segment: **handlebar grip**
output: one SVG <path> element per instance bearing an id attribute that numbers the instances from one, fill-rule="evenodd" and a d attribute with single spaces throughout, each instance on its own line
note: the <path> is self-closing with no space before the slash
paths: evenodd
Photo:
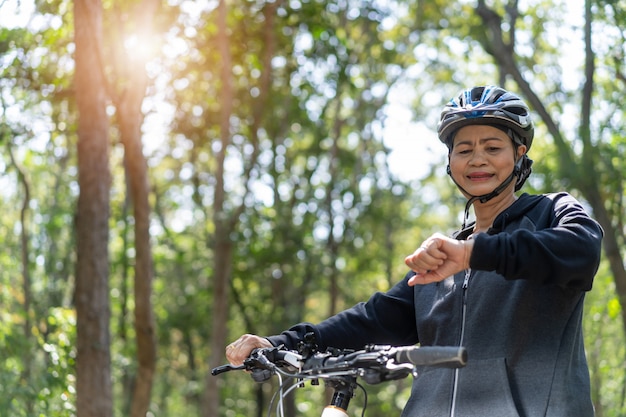
<path id="1" fill-rule="evenodd" d="M 463 347 L 433 346 L 425 346 L 419 347 L 415 346 L 398 348 L 395 357 L 396 362 L 401 363 L 410 363 L 419 366 L 430 366 L 454 368 L 464 367 L 467 363 L 467 350 Z"/>

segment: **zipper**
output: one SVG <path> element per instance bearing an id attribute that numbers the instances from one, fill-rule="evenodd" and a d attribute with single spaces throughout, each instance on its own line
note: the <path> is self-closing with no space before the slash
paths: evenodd
<path id="1" fill-rule="evenodd" d="M 469 267 L 465 272 L 464 280 L 462 286 L 462 313 L 461 332 L 460 337 L 459 346 L 463 346 L 464 337 L 466 320 L 467 301 L 467 297 L 466 295 L 472 270 Z M 456 402 L 458 393 L 458 385 L 459 373 L 460 369 L 456 368 L 454 373 L 453 392 L 450 417 L 455 417 Z"/>

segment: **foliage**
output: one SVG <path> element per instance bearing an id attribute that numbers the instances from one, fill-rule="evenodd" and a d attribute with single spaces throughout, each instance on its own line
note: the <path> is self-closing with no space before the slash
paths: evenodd
<path id="1" fill-rule="evenodd" d="M 32 343 L 24 338 L 21 326 L 24 320 L 17 317 L 12 317 L 8 312 L 4 312 L 0 326 L 2 337 L 0 337 L 0 352 L 3 352 L 3 363 L 0 374 L 0 415 L 7 416 L 68 416 L 74 411 L 75 381 L 73 372 L 75 352 L 75 315 L 72 309 L 54 308 L 49 311 L 45 322 L 38 323 L 39 327 L 32 329 L 36 337 Z M 30 375 L 26 378 L 25 371 L 28 366 Z"/>
<path id="2" fill-rule="evenodd" d="M 413 116 L 434 131 L 440 106 L 464 85 L 498 82 L 516 90 L 516 83 L 496 64 L 485 46 L 489 37 L 471 1 L 404 1 L 393 2 L 351 1 L 231 2 L 227 10 L 234 103 L 229 118 L 225 167 L 226 213 L 244 207 L 229 238 L 234 243 L 227 328 L 231 339 L 244 332 L 272 334 L 300 320 L 318 321 L 394 284 L 405 272 L 402 258 L 433 231 L 450 232 L 459 225 L 464 202 L 445 175 L 445 148 L 437 160 L 425 161 L 419 151 L 404 164 L 432 164 L 427 175 L 400 181 L 400 166 L 391 165 L 383 136 L 394 94 L 411 103 Z M 36 2 L 37 10 L 27 27 L 0 28 L 0 170 L 3 252 L 0 256 L 0 416 L 72 415 L 75 406 L 74 363 L 75 320 L 72 301 L 75 257 L 74 216 L 76 197 L 76 117 L 72 94 L 73 50 L 70 1 Z M 153 37 L 160 53 L 146 66 L 151 79 L 145 102 L 144 151 L 149 161 L 153 212 L 154 301 L 158 332 L 159 353 L 151 413 L 156 416 L 200 415 L 213 330 L 209 325 L 214 282 L 216 232 L 214 191 L 217 183 L 224 103 L 216 2 L 180 1 L 163 2 Z M 508 41 L 515 25 L 515 54 L 522 72 L 562 130 L 574 155 L 581 152 L 578 129 L 582 61 L 564 47 L 582 38 L 582 11 L 560 1 L 522 1 L 516 20 L 506 14 L 513 2 L 486 2 L 504 17 L 501 26 Z M 624 84 L 624 2 L 598 1 L 594 3 L 594 26 L 607 36 L 594 42 L 598 66 L 595 82 L 591 136 L 599 155 L 597 184 L 616 230 L 624 232 L 624 112 L 619 93 Z M 134 253 L 126 242 L 132 227 L 117 131 L 112 130 L 111 256 L 111 325 L 116 416 L 126 415 L 133 380 L 136 376 L 131 275 Z M 622 314 L 611 271 L 605 258 L 586 303 L 585 332 L 598 417 L 624 415 L 625 380 Z M 565 188 L 582 198 L 566 175 L 548 127 L 540 120 L 531 155 L 536 163 L 526 191 L 542 192 Z M 263 415 L 271 397 L 272 385 L 258 386 L 243 375 L 220 376 L 221 416 Z M 369 415 L 398 414 L 408 395 L 410 380 L 369 388 Z M 295 393 L 298 416 L 318 415 L 324 400 L 324 388 L 308 387 Z M 106 1 L 107 56 L 113 59 L 117 22 L 126 17 L 128 2 Z M 26 249 L 31 288 L 25 289 L 21 250 Z M 23 224 L 20 215 L 26 194 L 20 175 L 31 185 Z M 353 410 L 359 413 L 363 398 L 356 396 Z M 26 248 L 21 239 L 23 230 L 29 232 Z M 129 37 L 124 45 L 141 50 Z M 115 107 L 108 112 L 115 127 Z M 25 312 L 27 292 L 32 300 Z"/>

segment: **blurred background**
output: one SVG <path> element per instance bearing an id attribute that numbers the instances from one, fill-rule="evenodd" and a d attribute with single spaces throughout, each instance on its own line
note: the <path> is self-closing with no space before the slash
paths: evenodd
<path id="1" fill-rule="evenodd" d="M 523 96 L 533 111 L 537 134 L 529 156 L 536 161 L 524 192 L 568 191 L 580 199 L 605 229 L 604 258 L 586 303 L 585 336 L 597 417 L 626 415 L 626 309 L 625 235 L 626 61 L 626 2 L 622 0 L 445 1 L 441 0 L 0 0 L 0 228 L 4 249 L 0 254 L 0 416 L 180 416 L 225 417 L 266 415 L 276 384 L 257 385 L 243 372 L 210 377 L 210 369 L 225 362 L 224 346 L 242 333 L 275 334 L 297 322 L 321 320 L 391 286 L 405 275 L 404 257 L 433 232 L 451 233 L 460 226 L 465 202 L 445 174 L 447 149 L 437 141 L 436 129 L 440 108 L 462 88 L 496 83 Z M 367 416 L 398 415 L 409 395 L 409 379 L 368 388 Z M 324 387 L 299 389 L 287 404 L 288 416 L 318 416 L 325 401 Z M 365 400 L 360 392 L 350 406 L 359 416 Z"/>

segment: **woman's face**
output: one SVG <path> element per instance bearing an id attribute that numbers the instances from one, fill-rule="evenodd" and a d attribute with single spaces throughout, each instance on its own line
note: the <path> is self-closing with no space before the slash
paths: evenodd
<path id="1" fill-rule="evenodd" d="M 503 131 L 492 126 L 484 125 L 470 125 L 459 129 L 454 138 L 453 145 L 450 155 L 450 167 L 452 178 L 468 193 L 475 196 L 487 194 L 491 192 L 503 182 L 513 171 L 516 160 L 526 152 L 526 147 L 522 145 L 518 147 L 516 154 L 512 139 Z M 514 190 L 514 180 L 510 186 L 512 194 Z"/>

